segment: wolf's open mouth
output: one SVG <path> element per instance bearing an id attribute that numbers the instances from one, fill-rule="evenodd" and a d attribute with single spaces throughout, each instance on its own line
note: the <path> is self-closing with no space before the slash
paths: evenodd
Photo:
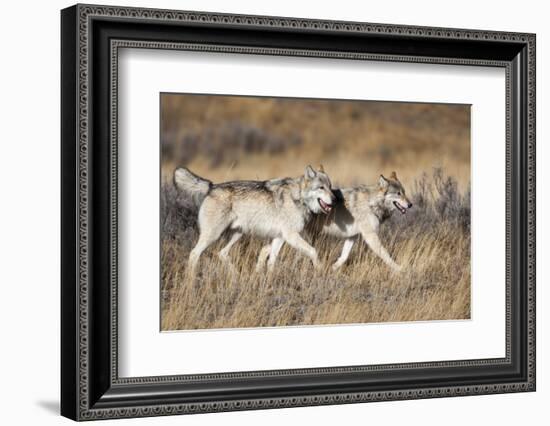
<path id="1" fill-rule="evenodd" d="M 393 203 L 396 208 L 402 213 L 400 214 L 404 214 L 406 213 L 406 209 L 401 206 L 398 202 L 394 201 Z"/>
<path id="2" fill-rule="evenodd" d="M 332 205 L 330 204 L 325 203 L 322 199 L 318 198 L 319 205 L 320 205 L 323 212 L 327 214 L 330 213 L 331 209 L 332 209 Z"/>

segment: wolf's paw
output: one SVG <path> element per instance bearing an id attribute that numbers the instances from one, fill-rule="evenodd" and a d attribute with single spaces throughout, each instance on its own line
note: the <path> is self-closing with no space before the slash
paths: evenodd
<path id="1" fill-rule="evenodd" d="M 322 262 L 320 262 L 317 260 L 313 260 L 312 263 L 315 270 L 318 271 L 322 270 L 323 266 Z"/>
<path id="2" fill-rule="evenodd" d="M 337 262 L 335 262 L 332 266 L 331 268 L 333 272 L 336 272 L 337 271 L 342 267 L 343 263 Z"/>
<path id="3" fill-rule="evenodd" d="M 392 266 L 392 271 L 397 274 L 402 273 L 404 271 L 404 267 L 400 265 L 396 264 Z"/>

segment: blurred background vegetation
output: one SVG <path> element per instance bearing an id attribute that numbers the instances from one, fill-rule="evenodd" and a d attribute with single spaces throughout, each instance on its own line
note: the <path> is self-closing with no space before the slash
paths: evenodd
<path id="1" fill-rule="evenodd" d="M 425 172 L 429 173 L 435 167 L 444 169 L 447 174 L 457 180 L 460 189 L 466 189 L 470 179 L 470 106 L 466 105 L 357 101 L 172 94 L 161 94 L 161 153 L 163 177 L 170 177 L 175 167 L 183 165 L 215 182 L 238 179 L 264 179 L 301 174 L 305 165 L 322 163 L 334 182 L 340 185 L 374 182 L 378 175 L 396 170 L 405 186 Z"/>

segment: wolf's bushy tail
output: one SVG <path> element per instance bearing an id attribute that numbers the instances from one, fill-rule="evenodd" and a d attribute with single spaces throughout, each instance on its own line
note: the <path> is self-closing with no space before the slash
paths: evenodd
<path id="1" fill-rule="evenodd" d="M 193 201 L 196 207 L 200 206 L 213 185 L 211 181 L 200 177 L 194 174 L 183 166 L 174 170 L 173 180 L 175 187 L 180 191 L 188 195 Z"/>

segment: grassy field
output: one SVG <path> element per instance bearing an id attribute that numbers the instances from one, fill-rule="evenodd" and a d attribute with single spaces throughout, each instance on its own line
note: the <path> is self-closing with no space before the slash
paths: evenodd
<path id="1" fill-rule="evenodd" d="M 433 178 L 420 180 L 411 195 L 415 208 L 405 216 L 395 215 L 382 225 L 381 239 L 397 262 L 407 267 L 403 273 L 395 274 L 361 243 L 356 245 L 347 264 L 339 272 L 332 272 L 330 266 L 340 254 L 342 241 L 309 235 L 309 239 L 317 249 L 325 267 L 318 272 L 313 269 L 309 260 L 297 255 L 293 249 L 284 246 L 273 274 L 253 272 L 257 256 L 264 241 L 254 238 L 243 238 L 230 253 L 236 271 L 229 270 L 218 259 L 216 254 L 227 241 L 223 238 L 203 255 L 197 276 L 193 279 L 186 278 L 187 257 L 198 236 L 195 210 L 189 201 L 181 198 L 171 185 L 164 185 L 162 193 L 164 233 L 161 256 L 162 268 L 162 330 L 208 328 L 275 326 L 314 324 L 330 324 L 470 318 L 470 213 L 468 195 L 459 195 L 455 180 L 443 177 L 437 169 Z"/>
<path id="2" fill-rule="evenodd" d="M 161 329 L 171 330 L 430 320 L 470 318 L 470 285 L 469 108 L 461 106 L 367 102 L 339 102 L 274 100 L 225 97 L 164 95 L 162 101 L 161 276 Z M 176 166 L 183 165 L 215 182 L 239 179 L 263 179 L 301 174 L 306 164 L 323 163 L 335 186 L 348 186 L 358 183 L 375 183 L 379 174 L 396 170 L 415 207 L 405 215 L 394 214 L 381 228 L 381 240 L 394 259 L 406 269 L 396 275 L 358 239 L 347 263 L 336 273 L 329 268 L 340 254 L 343 241 L 307 234 L 303 235 L 317 249 L 325 267 L 314 271 L 310 261 L 284 245 L 272 274 L 253 272 L 258 253 L 265 240 L 245 237 L 234 246 L 230 254 L 235 270 L 230 270 L 218 260 L 217 253 L 228 240 L 224 237 L 202 255 L 196 277 L 186 278 L 187 256 L 197 240 L 196 207 L 171 185 L 171 174 Z"/>

